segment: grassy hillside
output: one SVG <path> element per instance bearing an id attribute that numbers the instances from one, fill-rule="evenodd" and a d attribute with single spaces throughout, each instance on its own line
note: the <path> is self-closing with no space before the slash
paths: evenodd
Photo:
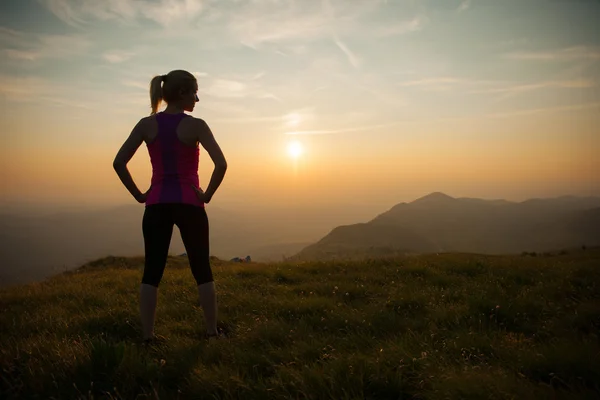
<path id="1" fill-rule="evenodd" d="M 139 343 L 138 292 L 142 258 L 107 258 L 44 282 L 0 290 L 0 398 L 59 398 L 262 399 L 266 398 L 329 399 L 493 399 L 598 398 L 600 391 L 600 249 L 591 249 L 550 256 L 491 256 L 443 254 L 368 261 L 291 264 L 232 264 L 215 261 L 214 269 L 219 292 L 221 325 L 231 337 L 210 343 L 200 338 L 204 330 L 192 277 L 184 259 L 170 259 L 160 290 L 156 332 L 169 338 L 163 346 L 146 349 Z"/>

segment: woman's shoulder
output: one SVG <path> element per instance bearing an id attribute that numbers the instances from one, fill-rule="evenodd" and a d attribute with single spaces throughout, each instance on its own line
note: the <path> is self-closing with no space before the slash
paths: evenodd
<path id="1" fill-rule="evenodd" d="M 207 125 L 204 119 L 192 116 L 193 115 L 186 114 L 186 117 L 183 118 L 181 122 L 182 126 L 183 126 L 189 129 L 204 129 Z"/>
<path id="2" fill-rule="evenodd" d="M 183 121 L 188 121 L 192 123 L 206 123 L 204 120 L 204 119 L 197 117 L 194 116 L 189 114 L 185 114 L 185 116 L 183 119 Z"/>
<path id="3" fill-rule="evenodd" d="M 155 115 L 147 116 L 140 119 L 134 128 L 134 132 L 140 137 L 149 142 L 151 138 L 156 136 L 157 125 Z"/>
<path id="4" fill-rule="evenodd" d="M 156 123 L 156 114 L 152 115 L 151 115 L 143 117 L 139 120 L 138 125 L 143 126 L 149 126 Z"/>

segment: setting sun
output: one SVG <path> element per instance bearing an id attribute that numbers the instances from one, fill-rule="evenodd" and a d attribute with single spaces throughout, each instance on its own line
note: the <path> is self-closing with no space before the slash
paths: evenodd
<path id="1" fill-rule="evenodd" d="M 303 153 L 303 147 L 301 143 L 297 141 L 293 141 L 288 144 L 288 154 L 291 158 L 296 159 L 298 159 Z"/>

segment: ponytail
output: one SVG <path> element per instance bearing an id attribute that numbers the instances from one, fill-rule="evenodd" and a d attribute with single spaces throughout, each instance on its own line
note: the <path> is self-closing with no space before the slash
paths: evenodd
<path id="1" fill-rule="evenodd" d="M 156 114 L 161 103 L 163 99 L 163 92 L 161 84 L 164 80 L 166 76 L 162 76 L 156 76 L 151 80 L 150 87 L 151 112 L 151 116 L 152 115 Z"/>

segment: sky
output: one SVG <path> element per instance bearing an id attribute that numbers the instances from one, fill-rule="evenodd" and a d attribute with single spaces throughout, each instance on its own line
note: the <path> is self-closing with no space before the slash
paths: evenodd
<path id="1" fill-rule="evenodd" d="M 134 202 L 111 167 L 113 158 L 137 121 L 150 113 L 148 89 L 152 76 L 183 68 L 197 76 L 200 101 L 192 115 L 207 120 L 230 165 L 226 177 L 212 202 L 234 207 L 366 206 L 383 208 L 437 191 L 453 196 L 516 200 L 565 195 L 600 196 L 600 1 L 590 0 L 463 0 L 50 0 L 3 0 L 0 4 L 0 202 L 41 203 L 124 204 Z M 141 190 L 149 186 L 151 171 L 147 151 L 143 144 L 128 167 Z M 205 151 L 201 153 L 200 182 L 206 188 L 213 167 Z M 288 152 L 291 142 L 297 151 L 295 158 Z"/>

